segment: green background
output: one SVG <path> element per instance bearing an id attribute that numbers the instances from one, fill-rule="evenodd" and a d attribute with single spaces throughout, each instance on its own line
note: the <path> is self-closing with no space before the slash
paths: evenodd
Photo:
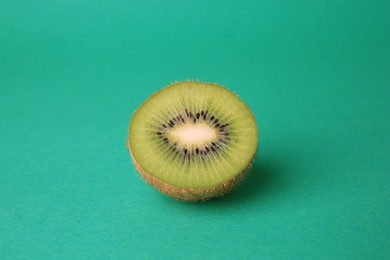
<path id="1" fill-rule="evenodd" d="M 265 1 L 150 1 L 90 1 L 84 0 L 28 1 L 0 0 L 0 259 L 29 258 L 140 258 L 301 259 L 328 258 L 339 259 L 390 259 L 390 26 L 390 1 L 304 1 L 269 0 Z M 132 167 L 126 146 L 127 129 L 132 113 L 153 93 L 172 82 L 192 79 L 222 84 L 240 95 L 257 116 L 260 136 L 259 152 L 251 175 L 243 185 L 227 197 L 205 203 L 185 204 L 161 195 L 143 182 Z"/>

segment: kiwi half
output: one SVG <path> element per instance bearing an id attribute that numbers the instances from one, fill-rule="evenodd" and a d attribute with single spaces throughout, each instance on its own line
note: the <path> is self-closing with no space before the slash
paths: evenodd
<path id="1" fill-rule="evenodd" d="M 255 119 L 249 108 L 234 94 L 219 85 L 194 82 L 181 82 L 169 86 L 161 90 L 148 99 L 134 114 L 131 120 L 128 138 L 129 150 L 136 168 L 144 180 L 162 193 L 177 199 L 185 201 L 193 201 L 204 200 L 223 195 L 232 190 L 248 172 L 254 159 L 258 144 L 258 133 Z"/>

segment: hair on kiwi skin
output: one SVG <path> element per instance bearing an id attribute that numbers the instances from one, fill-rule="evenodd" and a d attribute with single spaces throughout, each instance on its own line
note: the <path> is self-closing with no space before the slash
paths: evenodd
<path id="1" fill-rule="evenodd" d="M 222 182 L 217 185 L 208 187 L 178 187 L 165 182 L 145 170 L 137 160 L 133 152 L 130 140 L 131 131 L 129 127 L 128 147 L 130 154 L 136 169 L 140 175 L 147 183 L 155 188 L 161 193 L 181 201 L 189 202 L 210 200 L 209 199 L 223 196 L 230 192 L 242 182 L 249 173 L 252 167 L 252 164 L 255 158 L 258 144 L 256 139 L 256 150 L 249 162 L 244 169 L 231 178 Z M 178 84 L 192 83 L 195 84 L 205 84 L 203 83 L 187 81 L 188 82 L 180 82 L 167 86 L 165 89 Z M 159 92 L 157 92 L 147 99 L 141 107 L 135 112 L 133 116 L 152 98 Z M 220 86 L 216 84 L 206 84 L 207 85 Z M 249 109 L 243 102 L 242 104 L 248 109 Z"/>
<path id="2" fill-rule="evenodd" d="M 147 183 L 155 188 L 160 192 L 168 196 L 181 201 L 188 202 L 205 201 L 214 198 L 221 197 L 229 193 L 241 183 L 249 174 L 252 168 L 253 158 L 251 163 L 247 167 L 247 168 L 233 178 L 215 187 L 199 189 L 195 188 L 181 188 L 170 185 L 160 180 L 143 170 L 132 155 L 130 146 L 129 145 L 130 153 L 136 169 L 140 175 Z"/>

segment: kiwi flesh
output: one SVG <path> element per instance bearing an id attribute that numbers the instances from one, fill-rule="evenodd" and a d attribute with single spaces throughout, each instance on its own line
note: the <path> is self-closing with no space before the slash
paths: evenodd
<path id="1" fill-rule="evenodd" d="M 145 181 L 164 194 L 182 201 L 193 201 L 206 200 L 224 195 L 233 189 L 249 172 L 258 147 L 258 132 L 255 118 L 252 112 L 236 95 L 219 85 L 196 82 L 180 82 L 171 85 L 161 90 L 148 99 L 134 114 L 130 123 L 128 139 L 128 145 L 135 167 Z"/>

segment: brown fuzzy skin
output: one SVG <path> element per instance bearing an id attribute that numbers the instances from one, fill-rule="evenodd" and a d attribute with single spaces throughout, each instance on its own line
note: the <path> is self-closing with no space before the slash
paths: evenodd
<path id="1" fill-rule="evenodd" d="M 149 184 L 155 188 L 160 192 L 166 195 L 176 199 L 180 201 L 188 202 L 205 201 L 214 198 L 223 196 L 233 190 L 236 186 L 242 182 L 249 173 L 252 167 L 252 163 L 254 159 L 255 155 L 248 166 L 240 173 L 230 180 L 226 181 L 219 185 L 214 187 L 204 188 L 188 188 L 176 187 L 166 183 L 153 176 L 142 169 L 135 159 L 131 151 L 130 145 L 128 144 L 129 151 L 133 161 L 136 169 L 144 180 Z"/>

